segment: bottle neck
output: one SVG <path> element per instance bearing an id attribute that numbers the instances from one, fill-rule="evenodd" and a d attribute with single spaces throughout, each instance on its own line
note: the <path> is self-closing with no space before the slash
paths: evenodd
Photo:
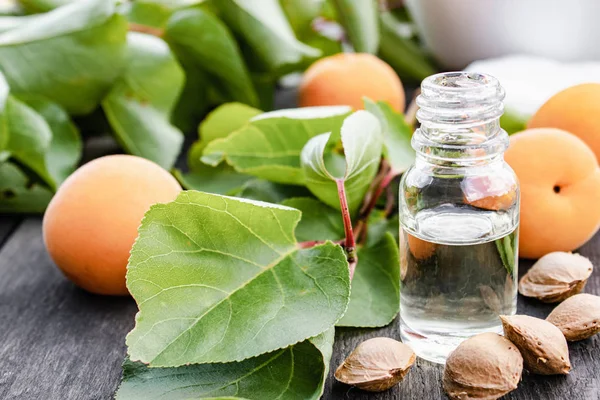
<path id="1" fill-rule="evenodd" d="M 418 107 L 417 118 L 421 124 L 413 136 L 412 145 L 416 151 L 418 160 L 442 166 L 459 167 L 477 166 L 502 160 L 502 156 L 508 145 L 508 135 L 500 126 L 499 119 L 503 112 L 504 91 L 496 79 L 488 75 L 463 72 L 451 72 L 434 75 L 423 81 L 421 94 L 417 99 Z"/>

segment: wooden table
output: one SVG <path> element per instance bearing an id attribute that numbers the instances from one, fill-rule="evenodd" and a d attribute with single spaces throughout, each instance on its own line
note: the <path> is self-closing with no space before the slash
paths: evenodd
<path id="1" fill-rule="evenodd" d="M 111 399 L 119 383 L 122 361 L 125 354 L 124 337 L 133 326 L 136 307 L 132 299 L 105 297 L 88 294 L 72 285 L 52 263 L 44 248 L 41 232 L 41 218 L 0 216 L 0 399 L 59 400 Z M 573 370 L 569 376 L 541 377 L 525 373 L 520 387 L 506 398 L 513 399 L 548 400 L 552 399 L 585 400 L 600 399 L 600 334 L 590 339 L 569 345 Z M 410 399 L 424 400 L 445 398 L 441 388 L 442 366 L 419 360 L 402 383 L 386 393 L 370 394 L 335 382 L 332 376 L 328 379 L 324 399 L 369 399 L 373 400 Z M 363 329 L 338 329 L 331 366 L 332 371 L 361 340 L 377 336 L 399 337 L 397 320 L 387 327 L 375 330 Z M 545 318 L 552 307 L 539 302 L 519 297 L 518 312 Z M 591 258 L 595 265 L 600 267 L 600 233 L 580 250 L 582 254 Z M 600 271 L 595 271 L 588 283 L 585 291 L 600 295 Z M 522 274 L 532 262 L 522 261 L 520 265 Z"/>

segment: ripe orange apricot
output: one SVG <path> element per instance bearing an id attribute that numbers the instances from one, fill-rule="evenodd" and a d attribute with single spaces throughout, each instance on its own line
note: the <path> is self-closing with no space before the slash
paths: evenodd
<path id="1" fill-rule="evenodd" d="M 412 254 L 416 260 L 424 260 L 434 255 L 437 245 L 436 243 L 429 242 L 421 239 L 406 232 L 407 238 L 408 246 Z"/>
<path id="2" fill-rule="evenodd" d="M 43 222 L 43 235 L 47 250 L 56 264 L 69 279 L 82 288 L 94 293 L 109 295 L 128 295 L 125 283 L 126 266 L 128 262 L 129 252 L 137 236 L 137 229 L 140 224 L 144 214 L 153 203 L 173 201 L 181 190 L 180 185 L 170 174 L 155 163 L 139 157 L 124 155 L 113 155 L 97 159 L 86 164 L 73 173 L 61 186 L 47 208 Z"/>
<path id="3" fill-rule="evenodd" d="M 581 246 L 597 232 L 600 226 L 600 169 L 593 151 L 578 137 L 562 130 L 550 128 L 539 128 L 524 131 L 511 136 L 509 149 L 505 152 L 505 158 L 520 180 L 521 194 L 520 255 L 526 258 L 538 258 L 553 251 L 571 251 Z"/>
<path id="4" fill-rule="evenodd" d="M 548 127 L 562 129 L 567 131 L 577 136 L 585 142 L 594 152 L 598 160 L 600 160 L 600 83 L 590 83 L 573 86 L 558 93 L 548 100 L 534 115 L 528 123 L 528 128 L 535 128 Z"/>
<path id="5" fill-rule="evenodd" d="M 365 95 L 374 101 L 387 101 L 392 108 L 399 112 L 403 112 L 405 105 L 405 94 L 401 81 L 393 69 L 383 61 L 375 56 L 367 53 L 342 53 L 320 59 L 311 65 L 304 74 L 299 91 L 299 106 L 304 107 L 309 106 L 348 105 L 355 109 L 364 109 L 362 99 Z"/>

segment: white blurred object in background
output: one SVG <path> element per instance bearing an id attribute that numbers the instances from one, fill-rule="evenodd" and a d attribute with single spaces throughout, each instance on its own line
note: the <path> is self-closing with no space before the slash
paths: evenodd
<path id="1" fill-rule="evenodd" d="M 564 61 L 600 60 L 600 0 L 405 0 L 410 12 L 428 49 L 446 68 L 461 69 L 472 61 L 511 54 L 529 54 Z"/>
<path id="2" fill-rule="evenodd" d="M 497 78 L 506 91 L 505 109 L 510 112 L 523 117 L 529 117 L 534 113 L 552 96 L 562 90 L 577 84 L 595 82 L 600 83 L 600 62 L 587 62 L 565 63 L 538 57 L 518 55 L 504 57 L 473 62 L 466 69 L 467 71 L 487 73 Z"/>

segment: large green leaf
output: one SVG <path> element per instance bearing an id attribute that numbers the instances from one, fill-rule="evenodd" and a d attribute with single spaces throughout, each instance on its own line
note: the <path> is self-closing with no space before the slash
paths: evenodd
<path id="1" fill-rule="evenodd" d="M 31 181 L 17 166 L 10 162 L 0 162 L 0 213 L 10 212 L 29 213 L 40 213 L 44 211 L 52 196 L 52 191 L 36 182 Z"/>
<path id="2" fill-rule="evenodd" d="M 407 170 L 415 162 L 415 152 L 411 145 L 412 131 L 411 127 L 405 122 L 403 115 L 395 111 L 386 103 L 381 101 L 375 102 L 365 97 L 364 101 L 365 109 L 370 112 L 378 118 L 381 124 L 384 136 L 385 155 L 394 171 L 399 174 Z"/>
<path id="3" fill-rule="evenodd" d="M 393 320 L 399 310 L 400 299 L 399 294 L 400 271 L 398 245 L 391 233 L 386 233 L 382 240 L 373 246 L 358 248 L 358 263 L 352 281 L 352 293 L 348 309 L 343 318 L 338 322 L 336 326 L 369 327 L 377 327 L 386 325 Z"/>
<path id="4" fill-rule="evenodd" d="M 419 82 L 428 76 L 436 73 L 437 71 L 423 50 L 416 43 L 412 41 L 410 36 L 406 36 L 407 27 L 390 12 L 385 12 L 380 14 L 380 20 L 381 34 L 379 50 L 379 57 L 391 65 L 402 78 L 409 78 L 414 81 Z"/>
<path id="5" fill-rule="evenodd" d="M 342 121 L 350 113 L 350 108 L 345 106 L 333 106 L 331 107 L 311 107 L 276 111 L 265 113 L 251 119 L 249 123 L 224 139 L 214 140 L 206 147 L 202 161 L 212 165 L 217 165 L 224 159 L 239 172 L 252 175 L 279 183 L 290 184 L 304 184 L 304 178 L 300 163 L 300 155 L 304 146 L 308 140 L 319 134 L 338 129 Z"/>
<path id="6" fill-rule="evenodd" d="M 122 16 L 115 14 L 114 2 L 103 0 L 82 0 L 64 6 L 44 14 L 28 17 L 26 22 L 0 34 L 0 68 L 5 75 L 14 93 L 32 93 L 42 95 L 60 104 L 70 113 L 78 114 L 87 113 L 93 110 L 121 72 L 125 48 L 126 21 Z"/>
<path id="7" fill-rule="evenodd" d="M 128 63 L 126 71 L 102 102 L 102 106 L 118 140 L 129 153 L 147 158 L 166 168 L 170 168 L 179 154 L 183 140 L 183 134 L 169 122 L 171 112 L 177 100 L 184 82 L 183 72 L 165 42 L 153 36 L 133 32 L 128 34 Z"/>
<path id="8" fill-rule="evenodd" d="M 235 398 L 297 400 L 317 399 L 321 396 L 332 350 L 334 329 L 330 329 L 317 337 L 286 348 L 235 363 L 190 365 L 174 368 L 149 368 L 143 364 L 125 360 L 122 382 L 116 396 L 116 400 L 191 399 L 203 399 L 226 396 L 235 396 Z"/>
<path id="9" fill-rule="evenodd" d="M 222 23 L 219 19 L 210 13 L 198 8 L 179 10 L 169 19 L 165 33 L 165 38 L 170 45 L 175 48 L 177 53 L 186 53 L 189 58 L 193 59 L 196 65 L 207 71 L 211 76 L 211 83 L 219 88 L 229 99 L 253 105 L 258 105 L 258 98 L 253 86 L 250 76 L 235 40 L 226 25 Z"/>
<path id="10" fill-rule="evenodd" d="M 279 71 L 288 69 L 308 58 L 317 58 L 321 52 L 298 41 L 280 5 L 278 0 L 262 0 L 258 8 L 254 0 L 220 0 L 214 3 L 220 11 L 226 23 L 235 31 L 244 38 L 268 70 Z"/>
<path id="11" fill-rule="evenodd" d="M 302 218 L 297 227 L 295 233 L 298 241 L 340 240 L 344 238 L 344 227 L 342 218 L 339 210 L 334 209 L 313 198 L 293 198 L 283 201 L 281 204 L 300 210 L 302 213 Z"/>
<path id="12" fill-rule="evenodd" d="M 45 155 L 45 160 L 48 172 L 58 187 L 76 168 L 81 157 L 83 147 L 80 135 L 78 129 L 71 121 L 65 110 L 55 103 L 38 96 L 28 95 L 18 97 L 45 119 L 52 133 L 52 139 Z"/>
<path id="13" fill-rule="evenodd" d="M 182 193 L 174 202 L 153 206 L 143 219 L 137 239 L 131 251 L 127 274 L 127 284 L 140 309 L 136 319 L 136 326 L 126 339 L 131 360 L 145 362 L 157 367 L 199 363 L 238 361 L 282 348 L 319 334 L 330 328 L 345 312 L 350 292 L 348 263 L 341 247 L 330 243 L 308 249 L 298 250 L 293 232 L 300 217 L 300 211 L 283 206 L 192 191 Z"/>
<path id="14" fill-rule="evenodd" d="M 378 170 L 383 146 L 383 137 L 380 124 L 374 115 L 366 111 L 357 111 L 345 119 L 340 131 L 341 139 L 344 150 L 343 157 L 334 152 L 330 152 L 330 133 L 322 134 L 310 139 L 302 151 L 301 160 L 307 186 L 316 197 L 332 207 L 340 208 L 337 182 L 343 180 L 350 214 L 354 214 L 360 206 Z"/>
<path id="15" fill-rule="evenodd" d="M 364 52 L 373 54 L 377 52 L 379 46 L 378 5 L 378 0 L 333 0 L 338 15 L 338 19 L 343 26 L 350 41 L 356 52 Z"/>

